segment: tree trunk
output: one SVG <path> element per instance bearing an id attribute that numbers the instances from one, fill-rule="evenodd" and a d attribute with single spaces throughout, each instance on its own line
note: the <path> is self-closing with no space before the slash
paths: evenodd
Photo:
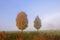
<path id="1" fill-rule="evenodd" d="M 20 31 L 23 33 L 23 30 Z"/>
<path id="2" fill-rule="evenodd" d="M 37 29 L 37 33 L 39 30 L 40 29 Z"/>

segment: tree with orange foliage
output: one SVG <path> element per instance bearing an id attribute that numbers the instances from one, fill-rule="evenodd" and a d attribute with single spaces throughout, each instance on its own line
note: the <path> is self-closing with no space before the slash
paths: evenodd
<path id="1" fill-rule="evenodd" d="M 21 11 L 17 16 L 16 21 L 16 27 L 17 25 L 18 29 L 21 29 L 23 31 L 28 25 L 28 21 L 27 16 L 25 12 Z"/>

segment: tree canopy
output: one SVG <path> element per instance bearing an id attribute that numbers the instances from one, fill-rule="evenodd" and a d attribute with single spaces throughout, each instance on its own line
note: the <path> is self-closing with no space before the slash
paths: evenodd
<path id="1" fill-rule="evenodd" d="M 19 13 L 16 18 L 16 26 L 19 27 L 17 28 L 22 30 L 25 29 L 28 25 L 28 21 L 26 13 L 22 11 L 22 12 Z"/>
<path id="2" fill-rule="evenodd" d="M 34 21 L 34 27 L 38 30 L 41 26 L 41 21 L 39 17 L 37 16 Z"/>

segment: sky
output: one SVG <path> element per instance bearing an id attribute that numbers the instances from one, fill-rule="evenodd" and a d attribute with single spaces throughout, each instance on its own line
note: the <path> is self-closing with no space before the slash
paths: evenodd
<path id="1" fill-rule="evenodd" d="M 60 28 L 60 0 L 0 0 L 0 31 L 16 31 L 21 30 L 17 28 L 16 23 L 16 17 L 19 12 L 24 11 L 27 15 L 28 21 L 29 23 L 27 28 L 23 30 L 25 30 L 28 31 L 26 30 L 32 31 L 36 30 L 34 27 L 34 21 L 36 17 L 36 15 L 37 17 L 38 15 L 41 20 L 42 25 L 40 29 L 41 30 L 59 30 Z"/>

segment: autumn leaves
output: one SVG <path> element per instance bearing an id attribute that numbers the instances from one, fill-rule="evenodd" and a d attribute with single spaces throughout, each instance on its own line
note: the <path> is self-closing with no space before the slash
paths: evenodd
<path id="1" fill-rule="evenodd" d="M 27 15 L 23 12 L 20 12 L 17 16 L 16 21 L 16 26 L 19 27 L 17 28 L 22 30 L 25 29 L 28 25 Z"/>
<path id="2" fill-rule="evenodd" d="M 18 29 L 21 29 L 23 31 L 27 26 L 28 28 L 28 20 L 27 16 L 25 12 L 22 11 L 17 15 L 16 20 L 16 27 L 17 25 Z M 38 16 L 37 16 L 34 21 L 34 27 L 38 30 L 41 26 L 41 21 Z"/>

